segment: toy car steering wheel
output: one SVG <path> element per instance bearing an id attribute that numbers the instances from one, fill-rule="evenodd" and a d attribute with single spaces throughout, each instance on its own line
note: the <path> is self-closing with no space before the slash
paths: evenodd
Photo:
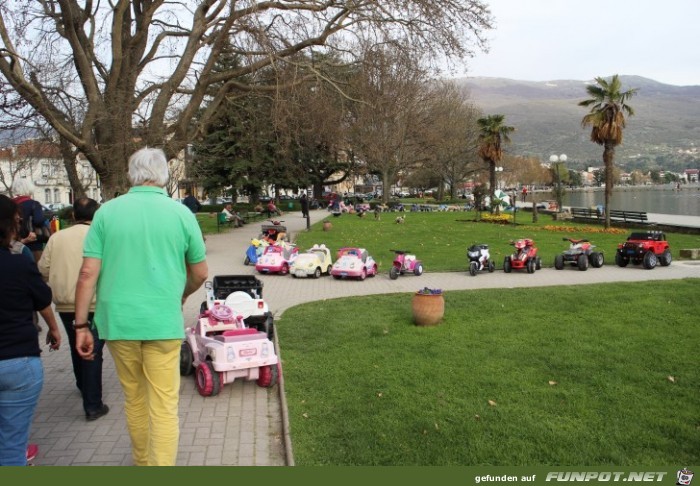
<path id="1" fill-rule="evenodd" d="M 232 319 L 233 315 L 233 309 L 226 305 L 215 305 L 210 311 L 211 316 L 215 318 L 216 320 L 221 321 L 227 321 Z"/>

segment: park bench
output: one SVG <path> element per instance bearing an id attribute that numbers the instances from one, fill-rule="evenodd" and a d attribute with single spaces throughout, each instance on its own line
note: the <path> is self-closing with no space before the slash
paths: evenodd
<path id="1" fill-rule="evenodd" d="M 586 208 L 581 208 L 571 207 L 571 215 L 574 221 L 589 222 L 597 223 L 602 220 L 596 209 Z"/>
<path id="2" fill-rule="evenodd" d="M 646 212 L 637 211 L 615 210 L 610 210 L 610 217 L 611 221 L 621 222 L 628 223 L 645 224 L 649 224 L 648 217 Z"/>
<path id="3" fill-rule="evenodd" d="M 219 212 L 216 214 L 217 222 L 217 232 L 220 232 L 221 228 L 222 227 L 227 225 L 232 228 L 234 221 L 232 220 L 228 220 L 226 216 L 223 212 Z"/>
<path id="4" fill-rule="evenodd" d="M 264 213 L 260 212 L 250 211 L 244 214 L 241 214 L 241 217 L 245 223 L 258 220 L 263 219 Z"/>

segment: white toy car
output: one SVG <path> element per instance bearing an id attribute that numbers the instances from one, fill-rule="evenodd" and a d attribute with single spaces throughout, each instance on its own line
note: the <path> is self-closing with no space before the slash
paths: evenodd
<path id="1" fill-rule="evenodd" d="M 378 271 L 378 265 L 365 249 L 353 247 L 345 247 L 338 250 L 337 259 L 331 269 L 331 274 L 335 279 L 348 278 L 358 278 L 363 281 L 367 276 L 375 276 Z"/>
<path id="2" fill-rule="evenodd" d="M 332 259 L 330 251 L 324 244 L 319 245 L 315 244 L 312 248 L 303 253 L 300 253 L 291 264 L 290 269 L 290 274 L 294 277 L 309 277 L 318 278 L 323 274 L 329 274 L 332 266 Z"/>
<path id="3" fill-rule="evenodd" d="M 237 379 L 256 380 L 260 387 L 270 387 L 277 383 L 279 372 L 279 361 L 269 334 L 248 325 L 247 320 L 255 321 L 255 316 L 265 309 L 266 305 L 260 305 L 261 299 L 255 299 L 247 290 L 234 290 L 222 301 L 216 298 L 206 301 L 207 308 L 201 313 L 193 326 L 186 329 L 186 336 L 181 348 L 180 363 L 180 371 L 182 375 L 190 375 L 195 371 L 197 391 L 203 396 L 216 396 L 223 386 Z M 217 297 L 211 291 L 213 287 L 208 281 L 208 294 Z M 230 285 L 233 276 L 224 277 Z M 268 333 L 272 333 L 271 322 Z"/>

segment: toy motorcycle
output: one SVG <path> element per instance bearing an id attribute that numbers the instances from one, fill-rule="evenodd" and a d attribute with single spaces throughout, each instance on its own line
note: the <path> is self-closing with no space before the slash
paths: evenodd
<path id="1" fill-rule="evenodd" d="M 513 254 L 505 257 L 504 262 L 504 272 L 509 273 L 514 269 L 526 269 L 528 273 L 533 273 L 537 270 L 541 269 L 541 264 L 540 257 L 537 255 L 538 249 L 534 246 L 535 242 L 531 239 L 520 239 L 509 243 L 515 247 L 515 250 Z"/>
<path id="2" fill-rule="evenodd" d="M 404 250 L 389 250 L 395 253 L 395 257 L 390 272 L 390 279 L 397 279 L 399 275 L 402 275 L 406 272 L 412 272 L 414 275 L 419 276 L 423 273 L 423 267 L 421 261 L 417 260 L 415 255 L 408 254 L 408 252 Z"/>
<path id="3" fill-rule="evenodd" d="M 495 264 L 491 259 L 488 245 L 484 244 L 477 244 L 470 246 L 467 250 L 467 255 L 469 263 L 469 274 L 475 277 L 480 270 L 487 270 L 491 274 L 495 269 Z"/>
<path id="4" fill-rule="evenodd" d="M 596 247 L 586 239 L 576 240 L 564 237 L 562 241 L 569 241 L 570 245 L 569 249 L 556 256 L 554 262 L 555 269 L 562 270 L 567 263 L 577 266 L 579 270 L 583 271 L 587 270 L 589 265 L 595 268 L 599 268 L 603 266 L 604 260 L 603 252 L 592 251 Z"/>

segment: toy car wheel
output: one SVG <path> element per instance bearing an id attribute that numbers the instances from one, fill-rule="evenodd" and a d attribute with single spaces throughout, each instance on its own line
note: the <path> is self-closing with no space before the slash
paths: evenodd
<path id="1" fill-rule="evenodd" d="M 541 270 L 541 259 L 538 255 L 535 260 L 535 269 L 537 270 Z"/>
<path id="2" fill-rule="evenodd" d="M 505 273 L 510 273 L 512 269 L 512 264 L 509 258 L 505 257 L 504 262 L 503 268 Z"/>
<path id="3" fill-rule="evenodd" d="M 564 267 L 564 260 L 563 255 L 556 255 L 555 258 L 554 262 L 554 266 L 556 270 L 562 270 Z"/>
<path id="4" fill-rule="evenodd" d="M 671 251 L 667 249 L 668 250 L 665 250 L 663 254 L 658 257 L 659 263 L 663 266 L 668 266 L 671 264 L 672 260 L 672 256 Z"/>
<path id="5" fill-rule="evenodd" d="M 580 254 L 577 260 L 577 265 L 580 271 L 586 271 L 588 268 L 589 263 L 588 261 L 588 257 L 584 254 Z"/>
<path id="6" fill-rule="evenodd" d="M 277 383 L 279 374 L 278 363 L 277 365 L 267 366 L 260 367 L 259 372 L 259 376 L 256 382 L 258 386 L 266 388 L 272 387 Z"/>
<path id="7" fill-rule="evenodd" d="M 533 259 L 529 259 L 526 264 L 526 267 L 527 273 L 531 273 L 529 274 L 535 273 L 536 265 L 535 260 Z"/>
<path id="8" fill-rule="evenodd" d="M 341 276 L 339 275 L 332 275 L 334 279 L 339 280 L 341 279 Z"/>
<path id="9" fill-rule="evenodd" d="M 321 277 L 322 273 L 321 268 L 319 267 L 317 267 L 314 272 L 313 277 L 317 279 Z"/>
<path id="10" fill-rule="evenodd" d="M 221 378 L 218 373 L 214 370 L 213 365 L 210 361 L 206 361 L 199 364 L 196 370 L 196 387 L 200 395 L 205 396 L 215 396 L 219 393 L 221 385 Z"/>
<path id="11" fill-rule="evenodd" d="M 589 262 L 592 267 L 596 268 L 600 268 L 603 266 L 604 262 L 604 257 L 603 253 L 597 252 L 592 252 L 589 256 Z"/>
<path id="12" fill-rule="evenodd" d="M 244 265 L 247 266 L 250 264 L 250 259 L 247 255 L 244 260 Z"/>
<path id="13" fill-rule="evenodd" d="M 390 274 L 389 272 L 390 279 L 394 280 L 398 278 L 399 274 L 399 272 L 396 267 L 392 266 L 391 270 L 390 268 Z"/>
<path id="14" fill-rule="evenodd" d="M 183 376 L 188 376 L 192 374 L 195 369 L 193 365 L 193 353 L 190 345 L 187 341 L 183 341 L 181 346 L 180 361 L 180 374 Z"/>
<path id="15" fill-rule="evenodd" d="M 654 251 L 648 251 L 644 256 L 643 260 L 643 264 L 646 269 L 652 269 L 656 267 L 658 260 L 657 256 L 652 252 Z"/>
<path id="16" fill-rule="evenodd" d="M 489 260 L 488 267 L 488 271 L 489 273 L 493 273 L 495 270 L 495 265 L 493 261 L 491 260 Z"/>
<path id="17" fill-rule="evenodd" d="M 288 273 L 289 269 L 288 265 L 287 264 L 283 264 L 281 267 L 280 272 L 278 272 L 282 275 L 286 275 Z"/>
<path id="18" fill-rule="evenodd" d="M 616 253 L 615 260 L 616 265 L 623 268 L 627 266 L 629 262 L 629 258 L 626 258 L 619 253 Z"/>
<path id="19" fill-rule="evenodd" d="M 477 262 L 471 261 L 469 267 L 469 272 L 471 276 L 476 276 L 478 272 L 478 266 L 479 266 Z"/>
<path id="20" fill-rule="evenodd" d="M 360 280 L 365 280 L 367 276 L 367 272 L 365 268 L 363 268 L 360 275 Z"/>
<path id="21" fill-rule="evenodd" d="M 422 264 L 417 264 L 414 269 L 414 275 L 418 276 L 422 275 L 423 271 L 423 269 Z"/>
<path id="22" fill-rule="evenodd" d="M 200 306 L 200 315 L 207 311 L 208 310 L 207 303 L 206 301 L 203 301 Z"/>
<path id="23" fill-rule="evenodd" d="M 377 275 L 378 271 L 378 269 L 377 265 L 374 265 L 372 269 L 372 273 L 369 275 L 373 277 Z"/>

